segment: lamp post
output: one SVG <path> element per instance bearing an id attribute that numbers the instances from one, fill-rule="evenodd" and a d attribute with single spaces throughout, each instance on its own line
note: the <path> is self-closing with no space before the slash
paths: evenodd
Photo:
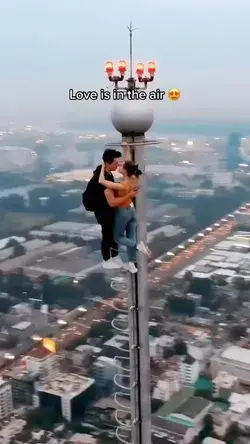
<path id="1" fill-rule="evenodd" d="M 112 112 L 111 117 L 113 125 L 122 137 L 122 142 L 106 144 L 109 146 L 116 146 L 126 142 L 129 147 L 131 159 L 137 163 L 142 171 L 141 186 L 136 202 L 137 230 L 137 241 L 147 243 L 146 200 L 145 154 L 145 146 L 158 142 L 145 139 L 145 134 L 153 124 L 153 112 L 145 100 L 140 94 L 147 89 L 148 84 L 154 80 L 156 68 L 154 62 L 150 62 L 147 69 L 150 76 L 144 76 L 144 64 L 138 63 L 135 76 L 133 76 L 133 56 L 132 35 L 134 31 L 131 24 L 129 28 L 130 40 L 130 57 L 129 76 L 126 80 L 127 63 L 122 59 L 118 64 L 119 75 L 114 75 L 114 64 L 110 61 L 106 63 L 106 71 L 109 81 L 114 85 L 114 98 L 119 102 Z M 130 354 L 130 391 L 131 413 L 131 440 L 133 444 L 151 444 L 151 409 L 149 335 L 149 311 L 148 288 L 148 273 L 147 260 L 143 254 L 139 253 L 137 263 L 138 273 L 131 275 L 131 284 L 128 293 L 128 323 Z"/>

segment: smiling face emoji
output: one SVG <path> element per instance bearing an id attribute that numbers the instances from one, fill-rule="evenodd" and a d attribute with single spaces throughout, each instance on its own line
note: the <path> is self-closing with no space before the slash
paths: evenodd
<path id="1" fill-rule="evenodd" d="M 176 89 L 170 89 L 168 92 L 168 96 L 170 100 L 175 101 L 179 99 L 181 94 L 180 95 L 180 90 Z"/>

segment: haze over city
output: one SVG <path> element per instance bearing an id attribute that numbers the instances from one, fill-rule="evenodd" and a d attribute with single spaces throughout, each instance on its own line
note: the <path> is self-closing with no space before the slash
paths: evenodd
<path id="1" fill-rule="evenodd" d="M 157 64 L 157 79 L 156 86 L 162 89 L 179 88 L 183 94 L 178 103 L 172 103 L 166 98 L 163 103 L 154 104 L 157 116 L 161 121 L 183 119 L 246 121 L 250 118 L 249 61 L 247 55 L 249 50 L 250 30 L 249 23 L 250 5 L 248 0 L 188 0 L 127 1 L 119 4 L 113 0 L 102 2 L 91 2 L 59 0 L 24 0 L 20 2 L 13 0 L 1 0 L 0 30 L 1 44 L 1 92 L 0 116 L 18 120 L 40 121 L 58 121 L 68 113 L 79 115 L 90 121 L 94 115 L 100 122 L 107 121 L 107 109 L 112 105 L 105 102 L 68 102 L 68 88 L 91 90 L 97 90 L 108 85 L 104 75 L 104 65 L 107 60 L 128 59 L 128 38 L 126 25 L 132 20 L 136 28 L 134 48 L 136 61 L 147 62 L 154 59 Z"/>

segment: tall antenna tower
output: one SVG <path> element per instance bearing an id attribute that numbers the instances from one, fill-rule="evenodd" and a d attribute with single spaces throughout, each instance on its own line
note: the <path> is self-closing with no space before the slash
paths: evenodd
<path id="1" fill-rule="evenodd" d="M 116 399 L 120 410 L 126 411 L 126 407 L 122 403 L 122 398 L 129 397 L 130 401 L 130 412 L 131 418 L 129 427 L 119 420 L 119 409 L 117 415 L 118 423 L 117 436 L 120 441 L 125 443 L 129 441 L 133 444 L 151 444 L 151 395 L 149 337 L 149 311 L 148 288 L 148 275 L 147 258 L 139 252 L 137 263 L 138 273 L 130 275 L 127 302 L 127 327 L 122 331 L 129 337 L 129 350 L 127 358 L 129 364 L 129 372 L 125 379 L 129 379 L 129 383 L 125 386 L 120 381 L 117 374 L 115 381 L 120 389 L 116 395 Z M 123 138 L 117 143 L 111 143 L 106 146 L 120 146 L 126 141 L 126 150 L 129 146 L 130 157 L 138 164 L 143 173 L 141 181 L 141 188 L 135 203 L 137 220 L 137 241 L 147 243 L 146 202 L 145 146 L 154 144 L 158 142 L 146 139 L 145 134 L 153 124 L 153 111 L 147 107 L 146 101 L 131 100 L 130 94 L 140 90 L 146 90 L 148 83 L 153 81 L 156 69 L 154 61 L 148 63 L 148 76 L 144 76 L 144 64 L 138 63 L 136 71 L 136 78 L 133 74 L 133 34 L 135 30 L 130 22 L 129 31 L 129 77 L 125 80 L 125 75 L 127 71 L 127 63 L 122 59 L 118 65 L 119 75 L 114 75 L 114 64 L 110 61 L 106 63 L 106 70 L 109 80 L 114 86 L 114 90 L 124 91 L 125 100 L 120 100 L 111 115 L 113 125 Z M 124 349 L 121 358 L 124 362 Z M 114 328 L 116 324 L 113 320 Z M 124 372 L 128 371 L 125 367 Z"/>

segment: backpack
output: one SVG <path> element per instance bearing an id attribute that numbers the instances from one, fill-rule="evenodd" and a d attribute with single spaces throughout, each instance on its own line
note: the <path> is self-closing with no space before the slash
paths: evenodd
<path id="1" fill-rule="evenodd" d="M 95 211 L 95 207 L 94 202 L 96 201 L 95 196 L 95 181 L 96 181 L 94 177 L 92 177 L 90 181 L 89 181 L 85 190 L 82 194 L 82 203 L 86 210 L 86 211 L 93 212 Z"/>

